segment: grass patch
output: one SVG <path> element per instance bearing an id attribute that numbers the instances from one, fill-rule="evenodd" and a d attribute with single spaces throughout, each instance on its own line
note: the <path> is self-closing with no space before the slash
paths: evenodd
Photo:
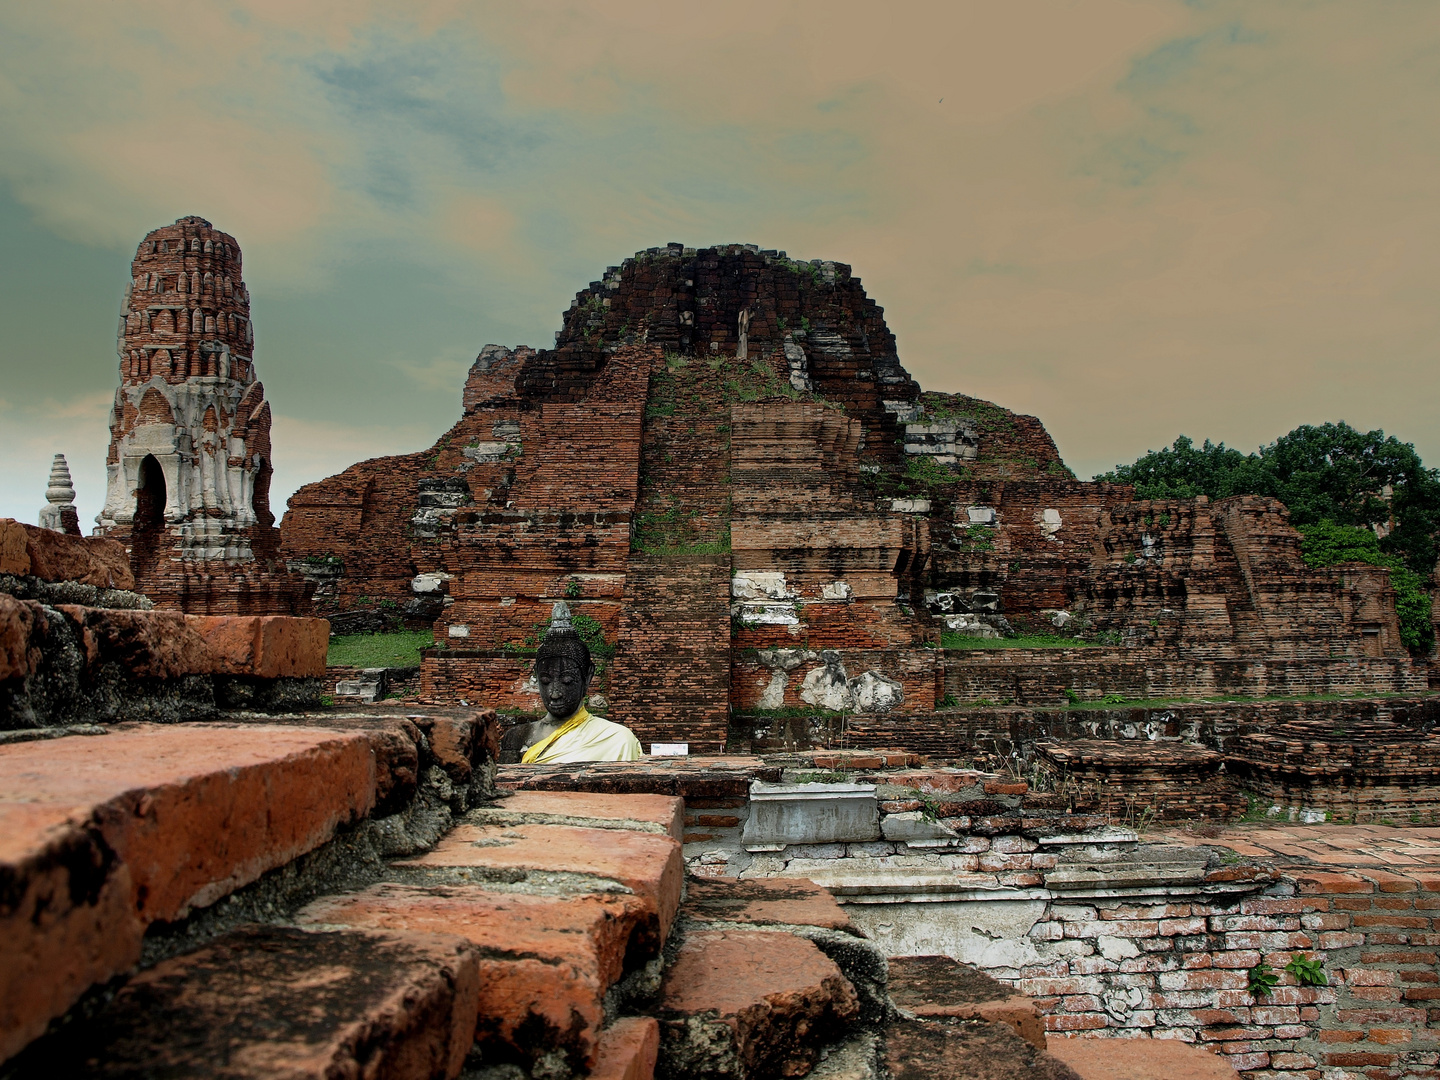
<path id="1" fill-rule="evenodd" d="M 370 634 L 337 635 L 330 639 L 326 663 L 331 666 L 346 666 L 362 668 L 416 666 L 420 664 L 420 650 L 433 645 L 433 634 L 428 630 Z"/>
<path id="2" fill-rule="evenodd" d="M 966 636 L 954 631 L 943 631 L 941 644 L 944 649 L 997 649 L 1020 648 L 1100 648 L 1096 643 L 1082 640 L 1051 635 L 1021 635 L 1010 638 L 982 638 Z"/>

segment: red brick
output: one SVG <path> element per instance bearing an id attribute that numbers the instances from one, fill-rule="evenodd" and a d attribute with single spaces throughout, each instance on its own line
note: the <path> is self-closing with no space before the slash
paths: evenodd
<path id="1" fill-rule="evenodd" d="M 6 519 L 0 519 L 0 549 L 6 552 L 5 563 L 18 568 L 0 572 L 32 575 L 48 582 L 75 581 L 101 588 L 134 589 L 135 582 L 124 546 L 116 541 L 97 537 L 72 536 Z M 14 530 L 17 525 L 25 536 L 25 560 L 14 555 Z M 28 560 L 28 569 L 17 569 Z"/>
<path id="2" fill-rule="evenodd" d="M 1174 1039 L 1142 1038 L 1077 1038 L 1052 1039 L 1048 1052 L 1088 1080 L 1126 1080 L 1155 1077 L 1167 1080 L 1238 1080 L 1231 1061 L 1213 1053 Z"/>
<path id="3" fill-rule="evenodd" d="M 645 916 L 645 904 L 638 897 L 612 894 L 567 897 L 493 892 L 474 886 L 414 886 L 384 883 L 358 893 L 322 898 L 296 915 L 300 924 L 343 924 L 365 929 L 445 934 L 464 938 L 481 948 L 479 998 L 475 1037 L 482 1045 L 497 1042 L 528 1058 L 557 1047 L 571 1056 L 572 1067 L 586 1068 L 593 1062 L 604 1014 L 604 995 L 621 976 L 632 935 Z"/>
<path id="4" fill-rule="evenodd" d="M 1307 868 L 1302 871 L 1292 871 L 1300 891 L 1302 895 L 1357 893 L 1372 893 L 1376 890 L 1372 883 L 1352 873 L 1342 873 L 1314 870 Z"/>
<path id="5" fill-rule="evenodd" d="M 684 800 L 673 796 L 645 794 L 614 795 L 602 793 L 522 790 L 513 793 L 494 804 L 497 810 L 507 813 L 558 818 L 589 818 L 621 822 L 634 821 L 656 826 L 679 841 L 683 833 Z M 701 815 L 700 824 L 710 824 L 709 815 Z"/>
<path id="6" fill-rule="evenodd" d="M 619 881 L 647 900 L 656 920 L 656 943 L 663 942 L 678 908 L 685 871 L 680 846 L 671 836 L 615 829 L 596 829 L 558 825 L 479 826 L 458 825 L 433 850 L 400 865 L 436 867 L 483 867 L 585 874 Z"/>
<path id="7" fill-rule="evenodd" d="M 689 933 L 663 979 L 658 1006 L 662 1040 L 669 1069 L 679 1075 L 697 1073 L 716 1055 L 721 1026 L 728 1029 L 732 1052 L 747 1075 L 803 1075 L 816 1061 L 820 1046 L 838 1037 L 860 1010 L 854 990 L 835 965 L 811 943 L 793 935 L 755 931 L 702 931 Z M 687 1020 L 705 1018 L 706 1025 L 698 1031 Z"/>
<path id="8" fill-rule="evenodd" d="M 588 1074 L 589 1080 L 653 1080 L 659 1047 L 659 1025 L 653 1017 L 621 1017 L 601 1034 L 597 1059 Z"/>
<path id="9" fill-rule="evenodd" d="M 28 549 L 28 537 L 24 526 L 13 519 L 0 517 L 0 575 L 28 576 L 32 571 Z"/>
<path id="10" fill-rule="evenodd" d="M 282 927 L 256 927 L 228 933 L 193 952 L 162 962 L 132 978 L 108 1006 L 50 1046 L 36 1076 L 131 1077 L 141 1075 L 212 1076 L 223 1070 L 235 1075 L 304 1077 L 381 1076 L 405 1080 L 458 1075 L 474 1033 L 479 976 L 475 947 L 460 939 L 432 934 L 387 934 L 346 931 L 308 933 Z"/>
<path id="11" fill-rule="evenodd" d="M 1046 1049 L 1045 1029 L 1032 999 L 1014 993 L 1009 986 L 944 956 L 892 957 L 889 964 L 889 991 L 892 1001 L 899 1007 L 919 1017 L 949 1017 L 1005 1023 L 1039 1050 Z M 1101 1011 L 1100 1001 L 1093 995 L 1075 995 L 1062 998 L 1066 1012 Z"/>
<path id="12" fill-rule="evenodd" d="M 1325 1057 L 1325 1064 L 1333 1066 L 1345 1067 L 1386 1066 L 1394 1064 L 1398 1059 L 1398 1055 L 1394 1053 L 1382 1052 L 1349 1051 L 1345 1052 L 1326 1052 Z"/>
<path id="13" fill-rule="evenodd" d="M 763 925 L 797 925 L 849 931 L 852 924 L 844 909 L 827 890 L 806 879 L 790 878 L 738 879 L 722 878 L 703 880 L 692 879 L 687 883 L 686 916 L 698 922 L 721 922 Z"/>
<path id="14" fill-rule="evenodd" d="M 0 965 L 0 1001 L 15 1017 L 2 1030 L 33 1032 L 35 1025 L 63 1011 L 90 982 L 102 981 L 133 962 L 139 929 L 152 920 L 177 920 L 326 842 L 338 828 L 367 814 L 375 799 L 375 762 L 366 734 L 280 726 L 122 725 L 106 735 L 0 746 L 0 865 L 13 874 L 23 903 L 8 913 L 0 939 L 16 951 L 15 960 Z M 62 887 L 70 903 L 55 899 Z"/>
<path id="15" fill-rule="evenodd" d="M 1388 927 L 1426 929 L 1430 928 L 1430 920 L 1424 917 L 1416 916 L 1403 916 L 1391 914 L 1356 914 L 1353 919 L 1353 925 L 1357 927 Z"/>
<path id="16" fill-rule="evenodd" d="M 1411 878 L 1386 871 L 1369 868 L 1365 868 L 1355 872 L 1376 884 L 1382 893 L 1390 893 L 1413 892 L 1417 890 L 1419 884 Z"/>
<path id="17" fill-rule="evenodd" d="M 221 616 L 187 615 L 184 622 L 203 639 L 208 655 L 208 666 L 194 669 L 198 673 L 232 674 L 271 679 L 281 677 L 323 677 L 325 670 L 330 631 L 327 620 L 281 616 Z"/>

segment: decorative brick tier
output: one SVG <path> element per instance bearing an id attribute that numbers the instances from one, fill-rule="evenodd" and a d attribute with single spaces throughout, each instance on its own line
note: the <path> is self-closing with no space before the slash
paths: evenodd
<path id="1" fill-rule="evenodd" d="M 1050 769 L 1054 783 L 1075 809 L 1117 817 L 1175 820 L 1208 819 L 1225 821 L 1243 814 L 1247 806 L 1246 798 L 1224 776 L 1225 757 L 1217 751 L 1184 743 L 1087 739 L 1063 743 L 1048 741 L 1035 744 L 1036 759 Z"/>
<path id="2" fill-rule="evenodd" d="M 1273 804 L 1295 807 L 1353 822 L 1440 824 L 1440 737 L 1384 719 L 1292 720 L 1268 730 L 1240 736 L 1225 764 L 1241 785 Z"/>

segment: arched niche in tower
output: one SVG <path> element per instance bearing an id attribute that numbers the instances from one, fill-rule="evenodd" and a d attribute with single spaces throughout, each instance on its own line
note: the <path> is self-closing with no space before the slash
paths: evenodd
<path id="1" fill-rule="evenodd" d="M 140 463 L 136 493 L 136 508 L 132 528 L 131 557 L 132 569 L 137 575 L 157 562 L 161 538 L 165 532 L 165 511 L 167 499 L 167 487 L 162 467 L 153 454 L 146 455 Z"/>

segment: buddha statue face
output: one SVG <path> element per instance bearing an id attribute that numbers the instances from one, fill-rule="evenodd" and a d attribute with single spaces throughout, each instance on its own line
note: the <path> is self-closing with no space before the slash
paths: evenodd
<path id="1" fill-rule="evenodd" d="M 593 665 L 581 663 L 578 656 L 563 654 L 542 656 L 537 659 L 535 673 L 542 700 L 550 715 L 561 720 L 570 718 L 580 706 L 586 694 L 594 672 Z"/>

